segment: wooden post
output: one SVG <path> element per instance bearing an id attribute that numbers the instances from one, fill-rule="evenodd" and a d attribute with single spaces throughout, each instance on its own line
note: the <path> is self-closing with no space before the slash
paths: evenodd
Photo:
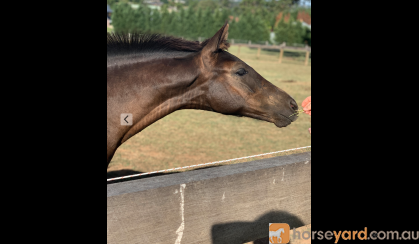
<path id="1" fill-rule="evenodd" d="M 257 56 L 259 59 L 260 55 L 261 47 L 258 48 Z"/>
<path id="2" fill-rule="evenodd" d="M 240 49 L 241 45 L 238 46 L 238 50 L 237 57 L 240 53 Z"/>
<path id="3" fill-rule="evenodd" d="M 230 44 L 234 44 L 234 39 L 232 39 L 232 43 Z"/>
<path id="4" fill-rule="evenodd" d="M 284 51 L 284 50 L 282 47 L 280 50 L 279 61 L 280 65 L 282 63 L 282 59 Z"/>
<path id="5" fill-rule="evenodd" d="M 306 67 L 308 64 L 309 55 L 309 51 L 306 51 L 305 64 Z"/>

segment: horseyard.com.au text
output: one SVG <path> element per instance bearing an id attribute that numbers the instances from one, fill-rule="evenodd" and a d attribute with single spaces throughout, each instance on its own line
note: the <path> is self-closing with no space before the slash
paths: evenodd
<path id="1" fill-rule="evenodd" d="M 336 244 L 340 239 L 347 240 L 419 240 L 419 231 L 374 231 L 368 232 L 367 227 L 365 227 L 364 230 L 356 231 L 357 230 L 345 231 L 311 231 L 311 233 L 308 231 L 300 232 L 294 228 L 290 234 L 291 234 L 292 239 L 310 239 L 324 240 L 322 239 L 330 240 L 334 239 Z"/>

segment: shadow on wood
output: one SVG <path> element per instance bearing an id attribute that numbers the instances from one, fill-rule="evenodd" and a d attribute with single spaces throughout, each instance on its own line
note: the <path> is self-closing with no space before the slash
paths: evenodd
<path id="1" fill-rule="evenodd" d="M 264 235 L 268 237 L 269 235 L 269 223 L 286 223 L 290 225 L 290 229 L 299 227 L 304 225 L 304 223 L 301 219 L 294 215 L 288 213 L 284 211 L 272 211 L 262 216 L 256 220 L 252 222 L 235 222 L 229 223 L 217 224 L 213 226 L 211 231 L 212 239 L 212 244 L 242 244 L 247 242 L 254 241 Z M 265 244 L 269 243 L 268 238 L 263 238 L 253 243 L 262 243 L 263 240 Z M 264 240 L 268 240 L 267 242 Z"/>

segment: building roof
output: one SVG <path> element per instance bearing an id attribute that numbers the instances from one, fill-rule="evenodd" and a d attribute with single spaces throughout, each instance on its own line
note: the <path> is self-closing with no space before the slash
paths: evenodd
<path id="1" fill-rule="evenodd" d="M 109 5 L 107 5 L 107 13 L 112 13 L 113 12 Z"/>
<path id="2" fill-rule="evenodd" d="M 311 30 L 311 16 L 307 13 L 303 11 L 299 11 L 297 14 L 297 21 L 300 21 L 302 24 L 304 26 Z M 283 14 L 281 11 L 276 17 L 276 21 L 274 25 L 276 27 L 282 18 L 283 18 L 285 23 L 286 23 L 289 21 L 290 17 L 290 13 L 283 15 Z M 271 31 L 273 31 L 272 29 Z"/>
<path id="3" fill-rule="evenodd" d="M 311 29 L 311 16 L 307 13 L 303 11 L 299 11 L 297 14 L 297 20 L 298 20 L 306 24 L 306 26 L 310 26 Z M 281 12 L 277 15 L 275 25 L 276 27 L 278 23 L 282 18 L 283 16 L 283 13 Z M 289 21 L 290 17 L 290 13 L 289 13 L 284 16 L 284 22 L 286 23 Z"/>

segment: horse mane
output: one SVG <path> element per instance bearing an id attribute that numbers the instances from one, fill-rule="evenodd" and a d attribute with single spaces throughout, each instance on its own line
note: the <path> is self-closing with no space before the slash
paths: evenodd
<path id="1" fill-rule="evenodd" d="M 200 52 L 203 48 L 208 43 L 209 39 L 206 40 L 201 43 L 197 41 L 191 41 L 171 36 L 166 36 L 159 34 L 149 34 L 135 33 L 131 34 L 113 33 L 107 33 L 107 57 L 113 56 L 128 55 L 138 53 L 150 53 L 173 52 Z M 225 40 L 224 45 L 229 45 Z"/>
<path id="2" fill-rule="evenodd" d="M 175 37 L 171 36 L 164 36 L 160 34 L 147 34 L 135 33 L 131 34 L 111 33 L 107 33 L 107 56 L 124 55 L 137 53 L 170 52 L 197 52 L 202 50 L 203 46 L 197 41 L 190 41 Z"/>

